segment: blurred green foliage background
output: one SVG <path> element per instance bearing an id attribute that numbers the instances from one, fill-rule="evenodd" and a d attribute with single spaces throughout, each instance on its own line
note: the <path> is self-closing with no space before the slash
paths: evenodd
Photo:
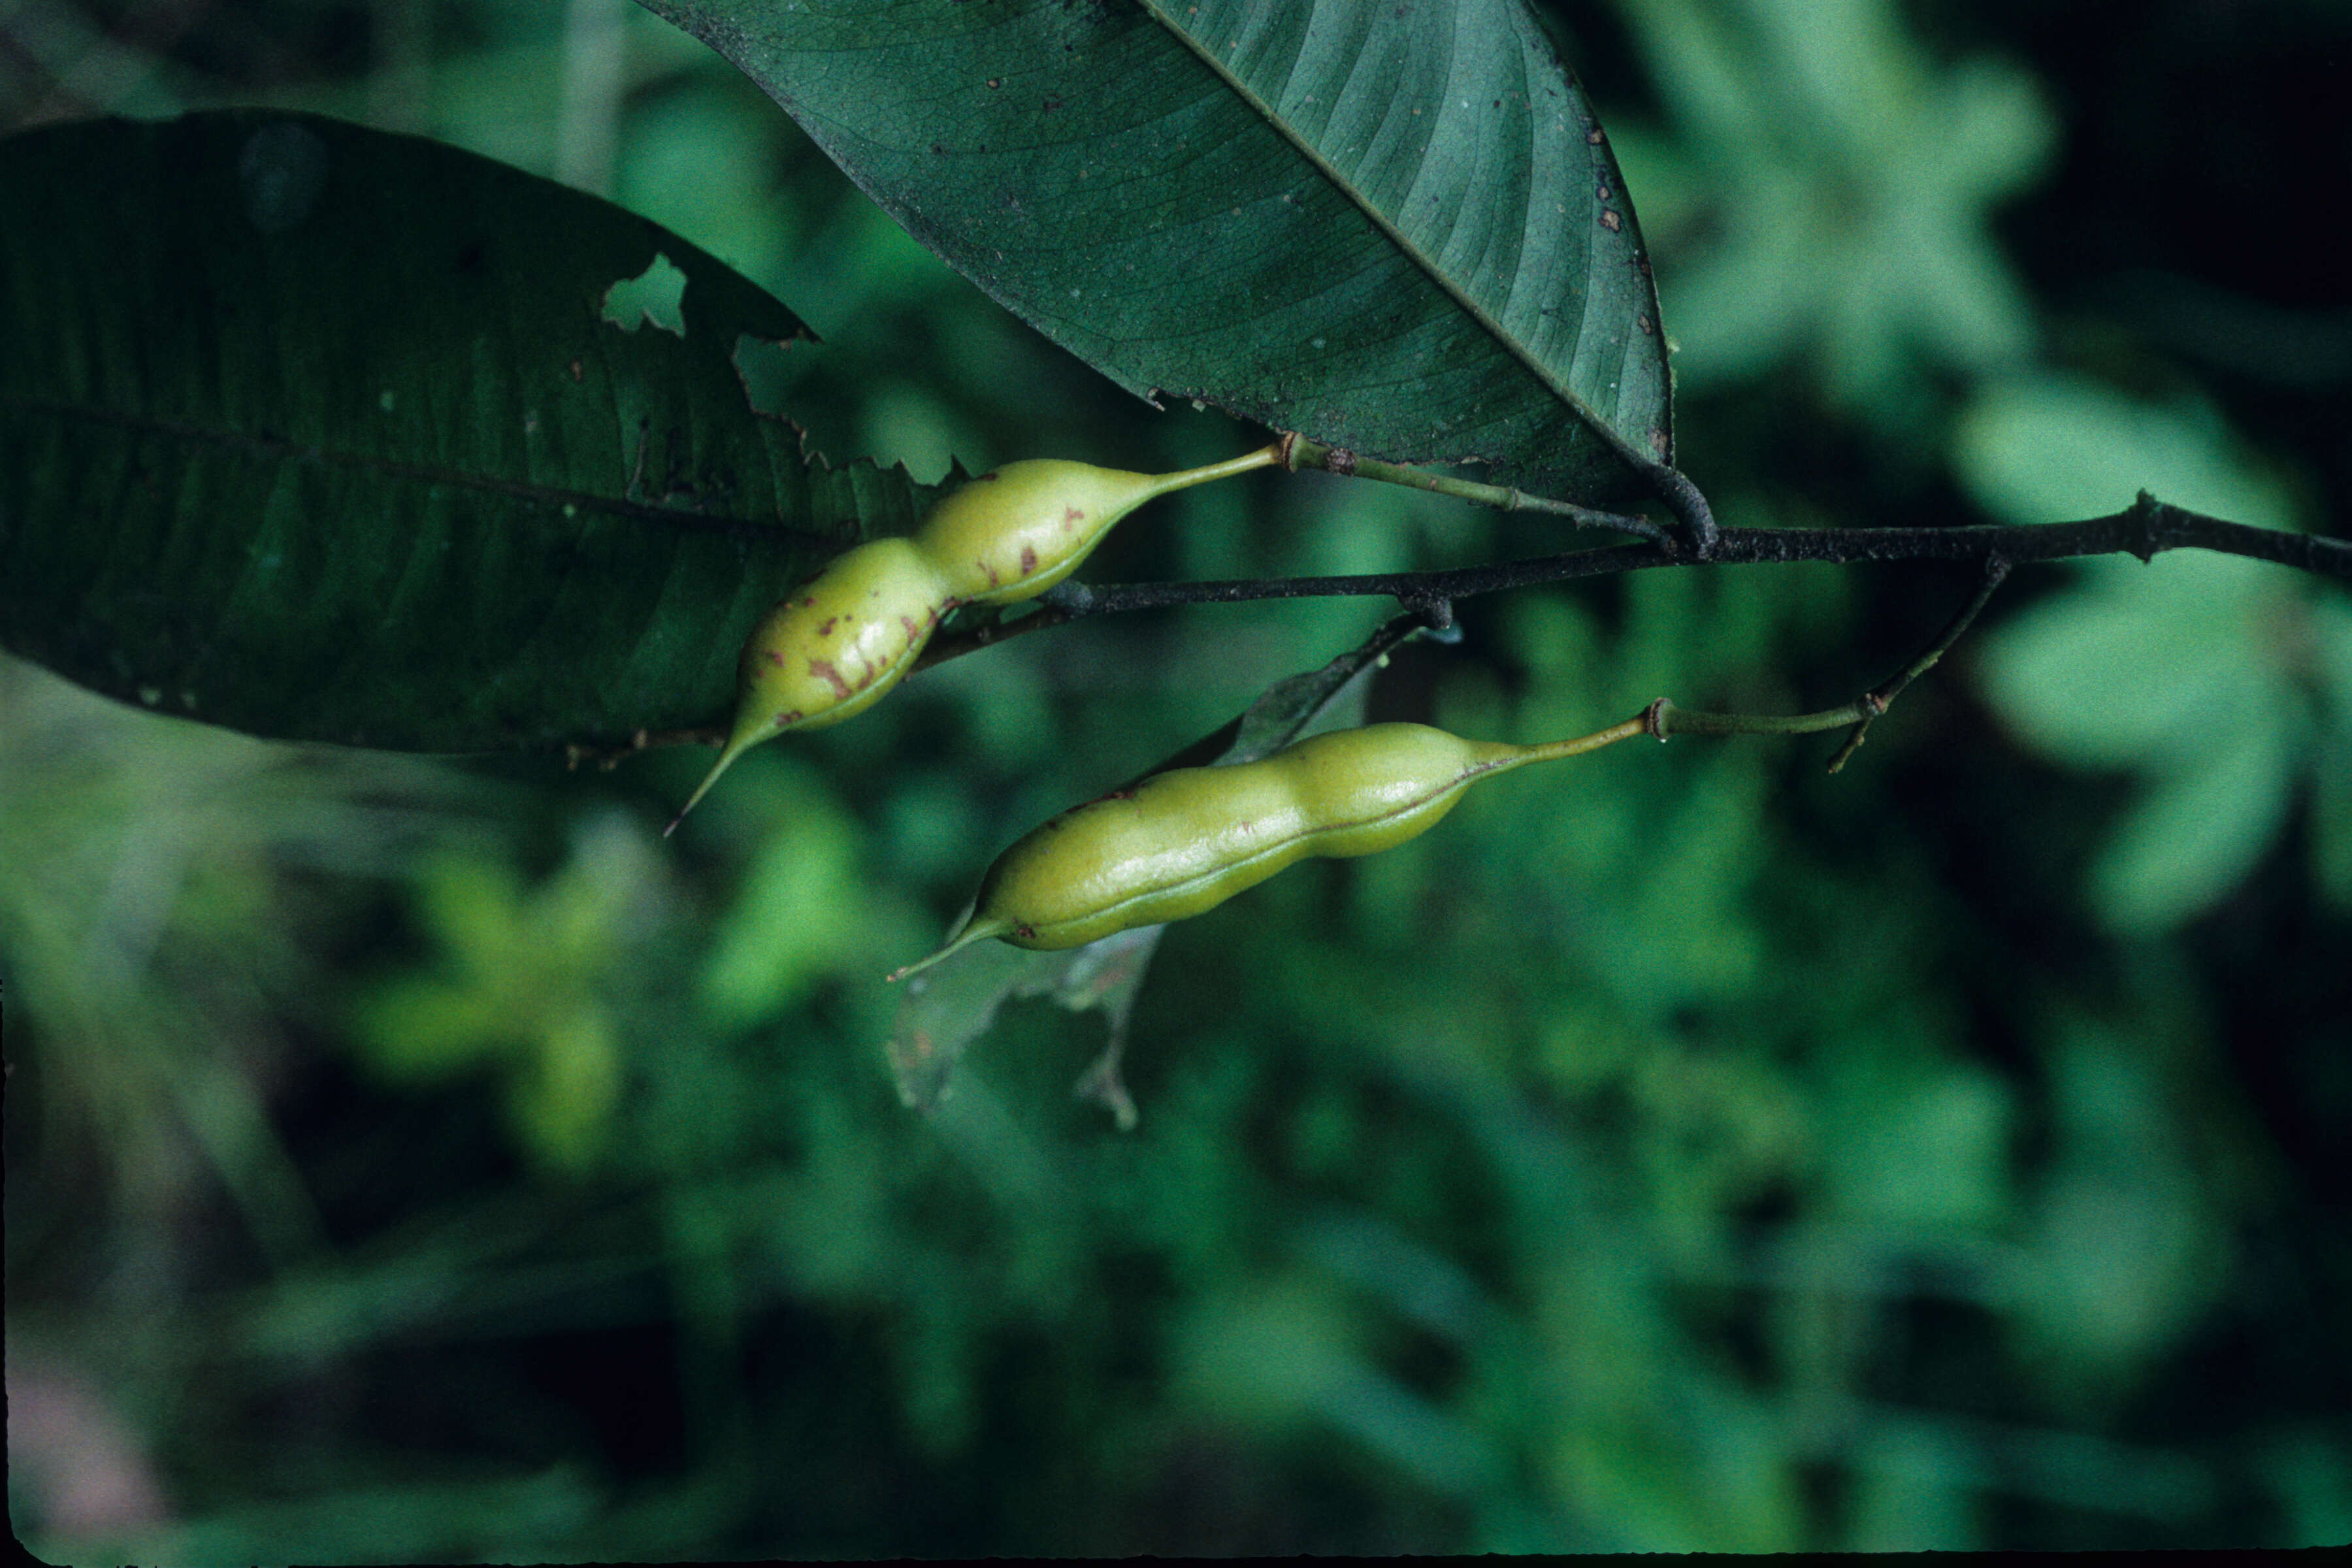
<path id="1" fill-rule="evenodd" d="M 2352 1541 L 2352 603 L 2282 570 L 2188 556 L 2030 571 L 1834 779 L 1823 741 L 1628 747 L 1487 787 L 1429 837 L 1372 861 L 1308 866 L 1166 936 L 1134 1016 L 1135 1132 L 1069 1094 L 1101 1021 L 1014 1003 L 933 1118 L 898 1104 L 881 1056 L 895 999 L 877 976 L 929 947 L 994 851 L 1032 823 L 1171 752 L 1381 619 L 1369 601 L 1212 608 L 1077 626 L 940 668 L 856 723 L 754 753 L 671 842 L 656 836 L 706 758 L 649 755 L 609 773 L 278 747 L 101 702 L 23 664 L 0 665 L 0 980 L 5 980 L 9 1500 L 16 1531 L 47 1560 L 369 1562 L 926 1554 L 2306 1545 Z M 2322 0 L 2110 8 L 2077 0 L 1578 0 L 1549 15 L 1602 109 L 1656 254 L 1685 394 L 1681 458 L 1731 522 L 2045 521 L 2115 509 L 2139 489 L 2253 523 L 2340 531 L 2352 509 L 2352 300 L 2333 240 L 2352 221 L 2352 15 Z M 0 0 L 0 125 L 234 103 L 300 106 L 435 135 L 617 197 L 777 290 L 829 343 L 791 397 L 819 450 L 942 470 L 1045 454 L 1158 469 L 1240 451 L 1253 434 L 1207 412 L 1151 413 L 1044 343 L 907 239 L 721 61 L 621 0 Z M 1917 566 L 1664 573 L 1465 605 L 1463 644 L 1406 649 L 1374 688 L 1372 712 L 1524 741 L 1598 727 L 1650 700 L 1783 710 L 1834 705 L 1900 664 L 1968 592 L 1965 575 Z M 1128 524 L 1088 568 L 1095 581 L 1431 567 L 1558 547 L 1543 523 L 1307 474 L 1188 491 Z"/>

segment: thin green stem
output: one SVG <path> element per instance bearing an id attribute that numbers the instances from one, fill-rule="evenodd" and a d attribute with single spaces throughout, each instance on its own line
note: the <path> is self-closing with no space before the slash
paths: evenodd
<path id="1" fill-rule="evenodd" d="M 1281 441 L 1282 461 L 1292 470 L 1307 468 L 1416 489 L 1509 510 L 1531 510 L 1566 517 L 1580 527 L 1601 528 L 1635 534 L 1671 555 L 1709 559 L 1720 532 L 1704 496 L 1686 477 L 1670 467 L 1643 459 L 1629 449 L 1620 454 L 1640 471 L 1688 531 L 1694 549 L 1687 552 L 1671 531 L 1640 515 L 1595 510 L 1506 487 L 1468 480 L 1361 456 L 1288 434 Z"/>
<path id="2" fill-rule="evenodd" d="M 1977 591 L 1933 645 L 1889 681 L 1865 694 L 1862 701 L 1869 712 L 1856 723 L 1850 736 L 1826 763 L 1826 772 L 1835 774 L 1863 744 L 1872 722 L 1887 709 L 1907 685 L 1932 668 L 1962 636 L 2009 574 L 2011 568 L 2006 559 L 1996 555 L 1987 560 L 1983 578 Z"/>
<path id="3" fill-rule="evenodd" d="M 1506 765 L 1517 765 L 1583 754 L 1622 741 L 1654 733 L 1647 710 L 1643 714 L 1587 735 L 1527 747 Z"/>
<path id="4" fill-rule="evenodd" d="M 1510 510 L 1531 510 L 1567 517 L 1578 525 L 1635 534 L 1668 550 L 1675 548 L 1669 531 L 1642 516 L 1600 510 L 1531 494 L 1514 488 L 1482 483 L 1360 456 L 1293 435 L 1277 443 L 1283 463 L 1293 471 L 1302 468 L 1318 468 L 1339 476 L 1369 479 Z"/>
<path id="5" fill-rule="evenodd" d="M 1966 631 L 2009 574 L 2009 563 L 1997 556 L 1988 562 L 1984 576 L 1974 595 L 1927 649 L 1885 682 L 1840 708 L 1801 715 L 1759 715 L 1707 712 L 1676 708 L 1666 699 L 1656 700 L 1636 723 L 1662 741 L 1674 734 L 1806 734 L 1850 726 L 1853 731 L 1829 761 L 1826 771 L 1836 773 L 1861 746 L 1869 727 L 1910 683 L 1936 665 Z"/>
<path id="6" fill-rule="evenodd" d="M 892 972 L 884 977 L 886 984 L 891 984 L 930 968 L 960 951 L 981 942 L 1010 934 L 1016 929 L 1012 922 L 1000 920 L 982 921 L 968 917 L 966 922 L 937 950 Z"/>
<path id="7" fill-rule="evenodd" d="M 1750 734 L 1807 734 L 1856 724 L 1872 715 L 1864 699 L 1832 710 L 1797 715 L 1724 713 L 1680 709 L 1663 697 L 1652 704 L 1638 722 L 1645 731 L 1662 740 L 1679 734 L 1715 735 Z"/>
<path id="8" fill-rule="evenodd" d="M 1285 442 L 1278 441 L 1239 457 L 1198 468 L 1162 475 L 1152 492 L 1153 497 L 1262 468 L 1281 465 L 1285 460 Z"/>

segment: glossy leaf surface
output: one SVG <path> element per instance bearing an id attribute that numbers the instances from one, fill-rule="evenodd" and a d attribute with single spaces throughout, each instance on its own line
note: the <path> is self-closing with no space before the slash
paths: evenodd
<path id="1" fill-rule="evenodd" d="M 233 110 L 157 123 L 102 121 L 40 128 L 0 146 L 0 644 L 110 695 L 266 736 L 440 752 L 626 745 L 633 734 L 724 721 L 739 646 L 754 620 L 820 559 L 864 533 L 905 528 L 929 493 L 900 471 L 811 462 L 793 426 L 751 406 L 734 357 L 746 339 L 793 343 L 810 335 L 790 310 L 706 254 L 614 205 L 447 146 L 304 115 Z"/>
<path id="2" fill-rule="evenodd" d="M 708 42 L 761 84 L 866 191 L 923 242 L 1041 331 L 1135 393 L 1191 397 L 1334 446 L 1402 462 L 1483 460 L 1501 482 L 1595 504 L 1622 501 L 1640 490 L 1619 449 L 1671 462 L 1670 384 L 1649 265 L 1612 154 L 1586 98 L 1521 0 L 1286 1 L 1031 0 L 881 0 L 806 6 L 767 0 L 643 0 Z"/>

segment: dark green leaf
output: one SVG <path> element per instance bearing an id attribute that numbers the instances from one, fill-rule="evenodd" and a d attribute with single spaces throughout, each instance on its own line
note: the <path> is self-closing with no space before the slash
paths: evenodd
<path id="1" fill-rule="evenodd" d="M 1381 666 L 1391 651 L 1423 632 L 1427 625 L 1418 613 L 1393 616 L 1357 647 L 1343 654 L 1319 668 L 1285 679 L 1265 692 L 1234 722 L 1232 743 L 1213 759 L 1215 766 L 1256 761 L 1287 746 L 1314 731 L 1361 722 L 1370 672 Z"/>
<path id="2" fill-rule="evenodd" d="M 1671 461 L 1670 384 L 1654 287 L 1630 202 L 1591 107 L 1521 0 L 1300 0 L 1286 5 L 1148 0 L 885 0 L 804 6 L 767 0 L 642 0 L 704 39 L 763 86 L 862 186 L 919 239 L 1041 331 L 1133 391 L 1191 397 L 1357 452 L 1401 461 L 1486 461 L 1502 482 L 1601 505 L 1642 490 L 1620 453 Z"/>
<path id="3" fill-rule="evenodd" d="M 720 722 L 730 706 L 736 651 L 755 619 L 819 559 L 864 532 L 906 526 L 929 493 L 900 471 L 808 460 L 795 428 L 751 406 L 734 361 L 745 341 L 793 343 L 811 336 L 788 310 L 700 250 L 612 205 L 452 148 L 308 116 L 239 111 L 49 127 L 11 138 L 0 151 L 0 644 L 110 695 L 264 735 L 437 752 L 627 744 L 634 734 Z"/>

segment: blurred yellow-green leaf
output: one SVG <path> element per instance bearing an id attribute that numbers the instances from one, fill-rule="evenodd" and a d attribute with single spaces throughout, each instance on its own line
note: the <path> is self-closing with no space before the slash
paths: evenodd
<path id="1" fill-rule="evenodd" d="M 438 955 L 430 970 L 382 981 L 361 998 L 352 1020 L 357 1044 L 369 1065 L 393 1083 L 432 1083 L 480 1068 L 500 1078 L 516 1134 L 527 1151 L 554 1169 L 583 1169 L 604 1139 L 620 1092 L 621 1066 L 612 1010 L 612 979 L 658 914 L 658 874 L 639 826 L 608 818 L 583 823 L 564 868 L 530 889 L 505 861 L 447 855 L 427 865 L 421 876 L 415 907 Z"/>
<path id="2" fill-rule="evenodd" d="M 2311 698 L 2326 629 L 2343 610 L 2310 583 L 2244 561 L 2179 551 L 2143 565 L 2116 558 L 2069 568 L 2075 585 L 2039 603 L 1983 638 L 1977 657 L 1985 691 L 2010 726 L 2041 752 L 2075 767 L 2137 773 L 2140 789 L 2091 867 L 2089 899 L 2117 931 L 2162 931 L 2210 907 L 2242 879 L 2286 824 L 2299 777 L 2327 754 Z M 2053 377 L 1990 386 L 1966 415 L 1954 448 L 1960 472 L 1990 511 L 2021 522 L 2118 510 L 2141 488 L 2180 504 L 2282 527 L 2289 519 L 2275 487 L 2250 469 L 2210 415 L 2140 403 L 2082 380 Z"/>

